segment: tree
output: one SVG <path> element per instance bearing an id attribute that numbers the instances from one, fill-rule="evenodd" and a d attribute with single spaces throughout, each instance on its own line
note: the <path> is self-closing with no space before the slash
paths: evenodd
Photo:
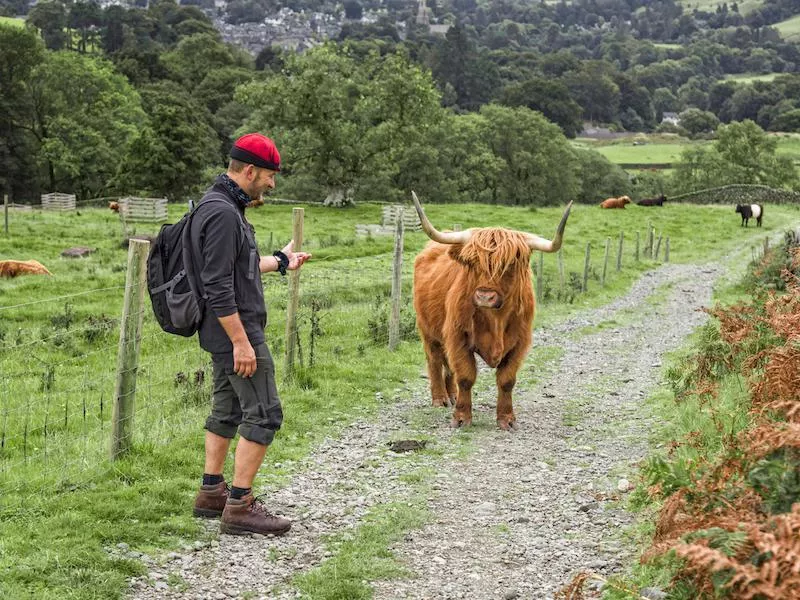
<path id="1" fill-rule="evenodd" d="M 480 114 L 485 120 L 483 137 L 495 156 L 502 160 L 502 168 L 492 193 L 491 202 L 516 205 L 543 205 L 562 204 L 574 198 L 578 191 L 577 162 L 567 141 L 559 129 L 540 114 L 525 108 L 511 108 L 491 104 L 481 107 Z"/>
<path id="2" fill-rule="evenodd" d="M 345 18 L 353 20 L 361 20 L 363 14 L 363 10 L 361 4 L 356 0 L 345 0 L 344 4 Z"/>
<path id="3" fill-rule="evenodd" d="M 679 106 L 679 102 L 677 98 L 668 88 L 660 87 L 653 92 L 653 104 L 655 115 L 655 120 L 659 122 L 661 121 L 665 112 L 677 112 Z"/>
<path id="4" fill-rule="evenodd" d="M 717 132 L 717 138 L 711 148 L 691 148 L 683 152 L 673 175 L 673 186 L 679 191 L 689 191 L 727 184 L 761 184 L 776 187 L 786 187 L 794 185 L 797 180 L 796 168 L 791 157 L 776 155 L 777 141 L 769 136 L 753 121 L 747 120 L 720 126 Z"/>
<path id="5" fill-rule="evenodd" d="M 165 196 L 171 200 L 182 200 L 199 191 L 206 184 L 203 175 L 208 166 L 217 165 L 222 169 L 223 159 L 220 153 L 219 139 L 210 123 L 211 118 L 206 108 L 174 82 L 165 81 L 145 86 L 141 89 L 142 103 L 148 118 L 148 123 L 138 131 L 125 160 L 121 164 L 117 180 L 141 193 Z"/>
<path id="6" fill-rule="evenodd" d="M 501 103 L 507 106 L 525 106 L 529 109 L 539 111 L 547 118 L 560 126 L 564 134 L 570 138 L 574 138 L 581 131 L 583 127 L 581 106 L 570 97 L 568 88 L 560 81 L 543 78 L 532 78 L 519 83 L 506 86 L 503 90 L 501 98 Z"/>
<path id="7" fill-rule="evenodd" d="M 793 109 L 779 115 L 772 121 L 770 129 L 774 131 L 791 132 L 796 132 L 800 131 L 800 109 Z"/>
<path id="8" fill-rule="evenodd" d="M 67 26 L 67 12 L 65 7 L 61 2 L 55 1 L 49 1 L 47 2 L 39 2 L 29 12 L 26 22 L 40 30 L 47 48 L 53 50 L 59 50 L 63 49 L 67 46 L 69 39 L 65 30 Z"/>
<path id="9" fill-rule="evenodd" d="M 125 78 L 114 71 L 112 65 L 106 61 L 66 51 L 48 53 L 43 63 L 33 69 L 27 91 L 34 115 L 31 129 L 39 144 L 38 157 L 46 174 L 47 187 L 52 191 L 73 191 L 83 197 L 99 196 L 110 189 L 113 175 L 124 158 L 131 140 L 145 120 L 138 95 Z"/>
<path id="10" fill-rule="evenodd" d="M 420 133 L 435 123 L 439 113 L 439 98 L 430 76 L 401 54 L 379 55 L 373 52 L 358 63 L 350 54 L 348 48 L 327 44 L 305 53 L 289 57 L 283 72 L 264 82 L 255 82 L 239 87 L 235 99 L 251 109 L 251 117 L 247 122 L 248 129 L 262 131 L 276 138 L 287 165 L 286 173 L 321 185 L 319 192 L 327 194 L 326 202 L 333 204 L 348 203 L 359 191 L 358 187 L 368 175 L 373 182 L 379 179 L 384 186 L 388 180 L 399 176 L 398 154 L 424 136 Z"/>
<path id="11" fill-rule="evenodd" d="M 579 202 L 594 203 L 609 197 L 616 197 L 626 194 L 630 194 L 631 186 L 628 176 L 620 167 L 612 163 L 601 154 L 593 150 L 575 148 L 573 150 L 579 165 L 578 171 L 580 179 L 580 187 L 575 199 Z"/>
<path id="12" fill-rule="evenodd" d="M 499 88 L 499 76 L 496 65 L 483 53 L 477 48 L 475 43 L 461 26 L 452 26 L 448 31 L 444 41 L 440 42 L 435 49 L 430 67 L 442 90 L 448 82 L 455 89 L 457 107 L 466 110 L 476 110 L 483 104 L 492 99 L 494 91 Z"/>
<path id="13" fill-rule="evenodd" d="M 613 121 L 618 114 L 620 102 L 620 92 L 619 88 L 608 75 L 604 74 L 601 68 L 591 68 L 591 64 L 585 64 L 581 71 L 573 71 L 565 74 L 563 80 L 570 91 L 570 95 L 582 106 L 584 118 L 594 121 L 609 122 Z"/>
<path id="14" fill-rule="evenodd" d="M 242 54 L 233 51 L 230 47 L 220 40 L 219 34 L 215 32 L 211 34 L 197 34 L 181 39 L 175 48 L 163 54 L 161 60 L 170 73 L 172 79 L 183 82 L 190 89 L 199 84 L 211 70 L 236 66 L 251 66 Z"/>
<path id="15" fill-rule="evenodd" d="M 38 191 L 38 180 L 29 176 L 36 171 L 35 154 L 38 143 L 31 129 L 31 124 L 34 119 L 33 109 L 28 91 L 28 83 L 35 68 L 43 62 L 45 55 L 44 45 L 33 30 L 0 24 L 0 186 L 11 193 L 14 198 L 35 197 Z"/>
<path id="16" fill-rule="evenodd" d="M 692 136 L 697 136 L 701 134 L 712 133 L 719 125 L 719 120 L 713 113 L 695 108 L 691 108 L 680 113 L 679 118 L 680 126 L 688 132 Z"/>
<path id="17" fill-rule="evenodd" d="M 91 38 L 93 45 L 96 40 L 93 36 L 92 32 L 102 24 L 102 12 L 98 3 L 94 1 L 88 2 L 76 2 L 69 8 L 68 23 L 69 27 L 80 32 L 80 38 L 77 48 L 78 52 L 87 53 L 87 44 Z"/>

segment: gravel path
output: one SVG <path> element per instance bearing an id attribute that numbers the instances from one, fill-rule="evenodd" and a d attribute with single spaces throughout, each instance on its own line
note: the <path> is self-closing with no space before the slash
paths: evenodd
<path id="1" fill-rule="evenodd" d="M 285 486 L 267 486 L 269 508 L 294 520 L 293 530 L 283 538 L 217 536 L 155 560 L 144 556 L 150 575 L 131 580 L 131 599 L 298 598 L 288 581 L 318 565 L 327 558 L 324 536 L 351 531 L 371 508 L 391 502 L 410 501 L 424 492 L 431 518 L 421 529 L 411 530 L 392 549 L 398 561 L 413 574 L 413 578 L 371 582 L 377 599 L 546 599 L 570 581 L 572 575 L 584 567 L 605 575 L 617 573 L 634 559 L 633 550 L 621 534 L 633 517 L 624 510 L 624 500 L 637 463 L 647 453 L 647 436 L 653 420 L 641 402 L 658 384 L 663 354 L 677 347 L 707 316 L 696 309 L 710 304 L 713 283 L 723 272 L 719 266 L 665 265 L 644 275 L 623 298 L 551 328 L 534 331 L 534 348 L 558 347 L 560 354 L 542 371 L 532 355 L 520 373 L 514 404 L 521 430 L 512 435 L 494 428 L 494 377 L 487 368 L 479 376 L 474 408 L 475 424 L 469 431 L 450 431 L 448 410 L 430 408 L 426 381 L 421 378 L 396 391 L 377 420 L 356 422 L 314 451 Z M 429 438 L 434 452 L 397 454 L 388 450 L 386 442 L 408 436 Z M 422 485 L 414 473 L 433 473 Z M 126 553 L 125 545 L 114 552 Z"/>

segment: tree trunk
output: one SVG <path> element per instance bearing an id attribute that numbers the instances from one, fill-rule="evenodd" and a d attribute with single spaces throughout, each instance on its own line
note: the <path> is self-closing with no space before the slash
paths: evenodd
<path id="1" fill-rule="evenodd" d="M 342 207 L 347 206 L 351 206 L 355 204 L 353 200 L 353 188 L 335 187 L 331 187 L 327 196 L 324 201 L 324 206 Z"/>

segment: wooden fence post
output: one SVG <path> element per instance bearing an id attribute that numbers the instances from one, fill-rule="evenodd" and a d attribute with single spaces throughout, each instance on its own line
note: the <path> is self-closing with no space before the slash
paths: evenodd
<path id="1" fill-rule="evenodd" d="M 609 256 L 610 248 L 610 241 L 611 243 L 610 237 L 607 237 L 605 244 L 605 249 L 603 269 L 602 273 L 601 282 L 601 286 L 605 286 L 605 281 Z"/>
<path id="2" fill-rule="evenodd" d="M 144 298 L 146 286 L 147 259 L 150 243 L 146 240 L 131 239 L 129 245 L 125 293 L 120 332 L 112 425 L 111 458 L 115 460 L 127 452 L 132 445 L 135 404 L 136 382 L 144 307 Z"/>
<path id="3" fill-rule="evenodd" d="M 670 239 L 668 236 L 665 241 L 665 251 L 664 262 L 668 264 L 670 257 Z"/>
<path id="4" fill-rule="evenodd" d="M 404 238 L 403 213 L 402 206 L 399 210 L 396 227 L 392 272 L 391 307 L 391 311 L 389 323 L 389 350 L 394 351 L 398 344 L 400 339 L 401 286 L 402 288 L 402 265 Z"/>
<path id="5" fill-rule="evenodd" d="M 662 240 L 663 234 L 660 234 L 656 243 L 655 249 L 653 255 L 653 260 L 657 261 L 659 253 Z"/>
<path id="6" fill-rule="evenodd" d="M 640 249 L 640 233 L 638 230 L 636 233 L 635 255 L 635 261 L 639 263 Z"/>
<path id="7" fill-rule="evenodd" d="M 769 237 L 764 238 L 763 252 L 764 256 L 766 256 L 769 250 Z M 6 231 L 7 233 L 7 228 Z"/>
<path id="8" fill-rule="evenodd" d="M 288 273 L 289 281 L 289 296 L 287 304 L 287 315 L 285 337 L 284 378 L 288 379 L 293 376 L 296 344 L 297 326 L 297 312 L 299 304 L 299 282 L 300 270 L 294 270 Z M 304 209 L 295 207 L 292 212 L 293 222 L 293 249 L 296 253 L 302 249 L 304 216 Z"/>
<path id="9" fill-rule="evenodd" d="M 623 248 L 624 236 L 624 231 L 621 231 L 620 234 L 618 249 L 616 267 L 617 272 L 621 271 L 622 261 Z"/>
<path id="10" fill-rule="evenodd" d="M 585 292 L 588 290 L 588 278 L 590 262 L 590 243 L 587 243 L 585 255 L 584 269 L 583 276 L 582 287 L 582 291 Z"/>

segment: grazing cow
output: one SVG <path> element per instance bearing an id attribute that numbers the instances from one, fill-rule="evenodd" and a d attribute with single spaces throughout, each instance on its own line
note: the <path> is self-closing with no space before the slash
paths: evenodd
<path id="1" fill-rule="evenodd" d="M 620 208 L 624 209 L 626 204 L 632 202 L 628 196 L 622 196 L 617 198 L 609 198 L 600 203 L 600 207 L 606 209 Z"/>
<path id="2" fill-rule="evenodd" d="M 572 203 L 565 210 L 552 241 L 530 233 L 498 228 L 478 228 L 453 232 L 438 232 L 427 218 L 416 196 L 411 194 L 424 231 L 432 239 L 417 257 L 414 264 L 413 302 L 426 356 L 433 406 L 455 405 L 451 425 L 455 427 L 472 424 L 472 388 L 477 376 L 476 353 L 492 368 L 496 368 L 497 398 L 496 416 L 498 426 L 505 430 L 517 429 L 512 404 L 512 394 L 517 372 L 530 346 L 535 305 L 529 260 L 532 251 L 555 252 L 561 247 L 563 234 Z"/>
<path id="3" fill-rule="evenodd" d="M 643 199 L 637 202 L 638 205 L 643 206 L 663 206 L 663 203 L 667 200 L 666 196 L 662 194 L 659 197 Z"/>
<path id="4" fill-rule="evenodd" d="M 110 201 L 108 204 L 108 208 L 114 212 L 119 212 L 120 207 L 118 202 L 114 201 Z"/>
<path id="5" fill-rule="evenodd" d="M 31 274 L 42 274 L 51 275 L 48 269 L 36 260 L 28 260 L 24 261 L 16 260 L 2 260 L 0 263 L 0 277 L 5 277 L 12 278 L 20 275 Z"/>
<path id="6" fill-rule="evenodd" d="M 747 227 L 750 218 L 756 218 L 758 228 L 762 225 L 763 210 L 763 206 L 759 204 L 737 204 L 736 207 L 735 212 L 741 214 L 742 219 L 741 226 Z"/>

